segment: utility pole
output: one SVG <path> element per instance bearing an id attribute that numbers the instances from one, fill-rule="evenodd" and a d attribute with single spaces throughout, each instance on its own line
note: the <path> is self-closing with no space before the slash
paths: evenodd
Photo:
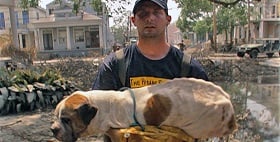
<path id="1" fill-rule="evenodd" d="M 216 5 L 217 4 L 213 3 L 213 46 L 216 53 L 217 51 L 217 37 L 216 34 L 217 36 L 217 31 L 216 16 Z"/>
<path id="2" fill-rule="evenodd" d="M 130 34 L 130 29 L 129 31 L 130 23 L 130 16 L 127 16 L 127 25 L 126 29 L 127 27 L 126 32 L 126 42 L 129 43 L 129 40 L 130 36 L 129 38 Z"/>
<path id="3" fill-rule="evenodd" d="M 103 44 L 102 55 L 106 54 L 106 53 L 108 49 L 108 43 L 107 45 L 108 41 L 108 33 L 107 29 L 108 23 L 107 18 L 108 14 L 107 16 L 107 11 L 105 3 L 102 3 L 102 25 L 103 29 L 102 27 L 103 35 Z"/>
<path id="4" fill-rule="evenodd" d="M 248 12 L 247 17 L 248 15 L 247 19 L 248 17 L 248 25 L 247 29 L 246 36 L 247 39 L 246 39 L 249 44 L 250 42 L 250 38 L 251 40 L 250 35 L 250 0 L 247 1 L 248 7 Z"/>
<path id="5" fill-rule="evenodd" d="M 131 11 L 128 11 L 129 13 L 128 23 L 129 27 L 129 40 L 132 36 L 131 27 L 132 29 L 131 18 L 130 20 L 131 16 Z"/>

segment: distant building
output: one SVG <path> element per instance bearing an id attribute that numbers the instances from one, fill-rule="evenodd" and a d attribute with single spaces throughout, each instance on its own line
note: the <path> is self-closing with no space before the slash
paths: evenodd
<path id="1" fill-rule="evenodd" d="M 175 45 L 181 42 L 182 39 L 183 41 L 183 34 L 180 30 L 180 29 L 176 27 L 176 23 L 171 23 L 167 28 L 167 34 L 168 38 L 167 38 L 169 43 L 173 45 Z"/>
<path id="2" fill-rule="evenodd" d="M 256 29 L 259 29 L 258 36 L 257 34 L 256 38 L 276 38 L 280 39 L 280 0 L 272 0 L 266 1 L 268 0 L 262 0 L 258 7 L 256 7 L 256 10 L 259 11 L 260 15 L 260 19 L 259 27 L 257 24 Z"/>
<path id="3" fill-rule="evenodd" d="M 16 26 L 18 35 L 19 43 L 19 47 L 22 48 L 31 47 L 33 46 L 34 48 L 34 36 L 33 31 L 31 28 L 31 22 L 38 20 L 41 18 L 46 17 L 46 14 L 44 9 L 42 8 L 30 8 L 27 10 L 22 9 L 22 8 L 17 7 L 15 8 L 14 8 L 16 20 Z M 6 6 L 0 6 L 0 35 L 3 34 L 7 34 L 11 33 L 11 28 L 10 15 L 9 8 Z M 18 6 L 18 1 L 16 3 Z"/>
<path id="4" fill-rule="evenodd" d="M 271 39 L 276 40 L 280 40 L 280 0 L 263 0 L 259 1 L 254 1 L 254 5 L 251 10 L 250 13 L 251 13 L 250 18 L 250 26 L 248 24 L 244 26 L 236 24 L 238 25 L 234 27 L 234 32 L 233 39 L 235 44 L 241 44 L 250 42 L 254 43 L 257 40 Z M 174 45 L 178 43 L 183 39 L 183 35 L 186 35 L 188 37 L 188 41 L 183 41 L 188 45 L 194 45 L 200 43 L 201 40 L 198 38 L 196 33 L 192 32 L 185 32 L 183 33 L 177 28 L 175 23 L 171 23 L 168 27 L 168 42 Z M 229 43 L 229 39 L 225 38 L 232 36 L 228 33 L 224 33 L 217 35 L 217 44 L 219 45 L 223 45 L 227 43 Z M 205 40 L 202 41 L 208 41 L 209 37 L 208 36 L 210 35 L 206 34 L 205 36 Z M 249 32 L 251 33 L 247 34 L 248 28 L 249 26 L 250 28 Z M 225 34 L 229 34 L 226 37 Z"/>
<path id="5" fill-rule="evenodd" d="M 234 30 L 234 34 L 235 42 L 238 43 L 251 42 L 255 42 L 255 40 L 262 39 L 267 39 L 267 38 L 280 40 L 280 0 L 261 0 L 260 2 L 256 2 L 254 7 L 252 11 L 250 12 L 252 13 L 250 19 L 250 30 L 249 37 L 247 37 L 248 25 L 248 24 L 244 26 L 236 26 Z M 249 38 L 249 41 L 245 40 Z"/>
<path id="6" fill-rule="evenodd" d="M 32 47 L 36 47 L 38 54 L 47 56 L 54 54 L 61 56 L 67 55 L 67 56 L 83 54 L 92 54 L 92 52 L 95 52 L 103 54 L 110 50 L 109 47 L 112 36 L 110 33 L 108 15 L 104 14 L 103 15 L 99 15 L 93 10 L 89 0 L 85 1 L 83 5 L 78 13 L 73 13 L 72 5 L 69 1 L 63 0 L 59 2 L 54 1 L 46 5 L 46 10 L 42 8 L 29 8 L 26 10 L 21 9 L 19 7 L 15 9 L 18 28 L 17 31 L 19 36 L 20 48 Z M 0 7 L 0 28 L 2 31 L 2 33 L 6 32 L 10 30 L 9 16 L 8 7 Z"/>
<path id="7" fill-rule="evenodd" d="M 184 32 L 184 33 L 180 31 L 180 30 L 177 26 L 176 28 L 176 23 L 172 23 L 168 26 L 167 30 L 168 42 L 173 45 L 177 45 L 181 43 L 183 39 L 185 45 L 187 46 L 191 46 L 197 44 L 199 42 L 197 38 L 197 34 L 193 32 Z M 188 39 L 184 39 L 184 34 L 187 38 Z"/>

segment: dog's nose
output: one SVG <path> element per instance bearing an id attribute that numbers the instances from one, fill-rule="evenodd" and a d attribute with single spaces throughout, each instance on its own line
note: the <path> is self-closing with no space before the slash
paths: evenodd
<path id="1" fill-rule="evenodd" d="M 52 127 L 50 128 L 52 132 L 54 135 L 55 137 L 59 131 L 59 128 L 54 128 Z"/>

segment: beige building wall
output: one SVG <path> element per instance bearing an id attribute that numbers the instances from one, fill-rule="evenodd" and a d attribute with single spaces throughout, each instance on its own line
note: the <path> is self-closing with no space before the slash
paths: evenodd
<path id="1" fill-rule="evenodd" d="M 19 47 L 22 48 L 30 47 L 34 47 L 34 41 L 33 30 L 31 24 L 33 22 L 38 20 L 43 17 L 46 17 L 46 14 L 44 9 L 42 8 L 29 8 L 25 10 L 17 6 L 14 10 L 16 15 L 16 20 L 17 30 L 19 42 Z M 0 35 L 3 34 L 12 34 L 11 32 L 11 28 L 10 15 L 9 8 L 5 6 L 0 6 L 0 13 L 3 13 L 4 15 L 5 27 L 4 29 L 0 29 Z M 29 20 L 28 24 L 24 24 L 23 21 L 23 11 L 28 11 L 28 14 Z"/>
<path id="2" fill-rule="evenodd" d="M 77 52 L 83 53 L 94 49 L 103 54 L 103 50 L 109 47 L 105 42 L 109 41 L 108 36 L 110 33 L 109 27 L 106 28 L 109 30 L 104 30 L 108 25 L 105 23 L 108 18 L 102 18 L 99 14 L 99 17 L 89 4 L 87 7 L 92 10 L 87 11 L 82 9 L 77 15 L 72 12 L 72 4 L 64 0 L 63 0 L 65 5 L 59 5 L 53 1 L 46 6 L 51 8 L 46 10 L 42 8 L 27 8 L 29 20 L 28 24 L 23 24 L 23 16 L 22 12 L 26 10 L 19 7 L 15 7 L 14 10 L 16 14 L 16 20 L 18 38 L 19 48 L 36 47 L 38 52 L 43 52 L 55 54 L 59 52 L 69 51 L 73 54 Z M 3 33 L 11 34 L 10 12 L 8 7 L 0 6 L 0 13 L 4 14 L 5 25 L 5 29 L 0 29 L 0 34 Z M 16 1 L 19 2 L 20 0 Z"/>
<path id="3" fill-rule="evenodd" d="M 278 38 L 280 39 L 280 18 L 280 0 L 262 0 L 260 4 L 261 4 L 260 10 L 261 18 L 260 28 L 259 35 L 260 38 Z"/>
<path id="4" fill-rule="evenodd" d="M 280 39 L 280 0 L 262 0 L 259 2 L 255 3 L 254 10 L 250 13 L 252 13 L 250 20 L 251 20 L 250 25 L 250 42 L 255 42 L 255 41 L 260 39 L 269 38 Z M 245 41 L 246 37 L 246 33 L 248 25 L 243 26 L 245 27 L 240 26 L 236 26 L 234 30 L 234 36 L 236 45 L 237 44 L 242 44 L 249 41 Z"/>

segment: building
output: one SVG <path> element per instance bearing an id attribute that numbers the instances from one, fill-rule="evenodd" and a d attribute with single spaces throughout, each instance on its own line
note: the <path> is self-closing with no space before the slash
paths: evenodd
<path id="1" fill-rule="evenodd" d="M 262 0 L 259 4 L 256 10 L 258 10 L 260 14 L 260 20 L 259 27 L 256 27 L 259 29 L 258 38 L 278 38 L 280 41 L 280 0 Z"/>
<path id="2" fill-rule="evenodd" d="M 243 42 L 249 43 L 253 43 L 257 41 L 255 40 L 263 40 L 267 39 L 280 40 L 280 0 L 262 0 L 259 2 L 255 2 L 253 8 L 250 13 L 250 26 L 246 25 L 244 27 L 242 26 L 236 26 L 234 30 L 234 33 L 235 43 L 245 43 Z M 249 26 L 250 30 L 249 35 L 247 34 Z"/>
<path id="3" fill-rule="evenodd" d="M 86 55 L 91 54 L 95 52 L 103 54 L 110 50 L 109 47 L 111 41 L 109 37 L 112 37 L 110 33 L 108 21 L 108 15 L 104 14 L 98 15 L 92 8 L 89 0 L 85 2 L 78 13 L 73 13 L 72 4 L 71 2 L 64 0 L 58 2 L 54 0 L 46 6 L 46 10 L 42 8 L 28 8 L 26 11 L 19 7 L 15 8 L 16 17 L 17 25 L 17 30 L 19 37 L 19 42 L 20 48 L 32 47 L 36 48 L 38 54 L 42 57 L 42 56 L 46 57 L 55 55 L 58 56 Z M 0 14 L 0 28 L 2 31 L 9 32 L 11 28 L 9 21 L 9 13 L 7 7 L 1 7 Z M 105 13 L 104 11 L 101 13 Z"/>
<path id="4" fill-rule="evenodd" d="M 168 38 L 167 38 L 169 43 L 173 45 L 175 45 L 179 43 L 183 40 L 183 34 L 180 30 L 180 29 L 176 27 L 176 23 L 171 23 L 167 28 L 167 34 Z"/>
<path id="5" fill-rule="evenodd" d="M 16 27 L 19 41 L 19 47 L 22 48 L 30 47 L 34 47 L 34 36 L 33 32 L 30 27 L 32 22 L 40 19 L 41 18 L 46 17 L 46 14 L 44 9 L 42 8 L 30 8 L 27 10 L 17 7 L 15 7 L 14 10 Z M 5 6 L 0 6 L 0 34 L 7 34 L 11 33 L 11 28 L 10 11 L 9 7 Z M 18 5 L 18 3 L 15 4 Z"/>

